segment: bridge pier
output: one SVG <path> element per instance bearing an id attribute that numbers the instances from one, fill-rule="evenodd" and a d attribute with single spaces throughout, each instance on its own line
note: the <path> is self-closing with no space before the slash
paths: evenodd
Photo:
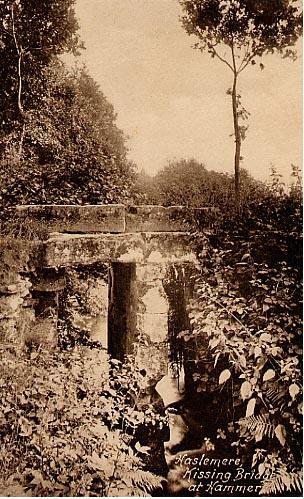
<path id="1" fill-rule="evenodd" d="M 152 385 L 156 383 L 159 379 L 167 373 L 168 367 L 168 319 L 169 309 L 168 300 L 163 286 L 163 282 L 166 272 L 166 265 L 158 262 L 137 264 L 137 286 L 138 292 L 137 315 L 137 340 L 135 350 L 135 360 L 139 368 L 146 370 L 146 375 Z"/>
<path id="2" fill-rule="evenodd" d="M 184 285 L 176 273 L 176 267 L 182 269 L 197 263 L 195 252 L 192 247 L 188 221 L 197 218 L 207 220 L 212 210 L 190 210 L 184 207 L 139 206 L 127 207 L 120 205 L 100 206 L 23 206 L 16 209 L 23 223 L 39 222 L 48 233 L 46 240 L 36 240 L 28 243 L 25 257 L 19 264 L 19 245 L 2 241 L 4 252 L 16 260 L 13 271 L 32 278 L 32 306 L 37 320 L 51 321 L 50 343 L 55 342 L 58 313 L 67 305 L 63 298 L 72 281 L 78 299 L 83 291 L 100 301 L 98 306 L 87 307 L 79 312 L 79 306 L 72 318 L 77 329 L 86 328 L 91 340 L 101 342 L 115 358 L 123 359 L 124 355 L 135 354 L 137 364 L 147 372 L 147 376 L 156 383 L 168 371 L 168 338 L 174 330 L 175 335 L 186 325 L 185 306 L 178 301 L 184 298 L 184 289 L 177 290 Z M 90 277 L 91 269 L 109 268 L 109 279 L 101 272 Z M 73 273 L 76 278 L 68 283 L 68 276 Z M 176 281 L 173 287 L 168 284 L 168 279 Z M 63 277 L 65 273 L 67 278 L 67 285 Z"/>
<path id="3" fill-rule="evenodd" d="M 109 285 L 108 294 L 109 298 L 108 317 L 108 351 L 111 356 L 123 362 L 125 356 L 133 353 L 134 345 L 136 341 L 137 291 L 136 282 L 136 264 L 133 262 L 111 262 L 109 270 Z"/>

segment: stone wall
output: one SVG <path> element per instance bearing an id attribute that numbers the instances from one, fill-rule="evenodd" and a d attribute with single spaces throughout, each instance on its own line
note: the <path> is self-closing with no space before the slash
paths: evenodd
<path id="1" fill-rule="evenodd" d="M 163 280 L 166 274 L 167 265 L 160 262 L 154 262 L 154 263 L 138 264 L 136 273 L 138 294 L 137 311 L 137 334 L 138 334 L 135 351 L 136 361 L 139 367 L 145 370 L 148 378 L 156 382 L 167 373 L 168 367 L 168 315 L 169 311 L 168 304 L 168 300 L 163 285 Z"/>
<path id="2" fill-rule="evenodd" d="M 31 285 L 30 281 L 26 274 L 29 263 L 29 248 L 22 242 L 10 238 L 0 243 L 0 343 L 6 345 L 12 345 L 17 348 L 21 348 L 20 335 L 24 337 L 27 327 L 34 319 L 30 293 Z"/>

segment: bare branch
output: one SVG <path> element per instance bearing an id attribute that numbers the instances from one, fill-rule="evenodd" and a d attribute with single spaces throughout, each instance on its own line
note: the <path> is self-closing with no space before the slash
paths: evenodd
<path id="1" fill-rule="evenodd" d="M 22 46 L 19 45 L 17 39 L 15 27 L 14 8 L 14 4 L 12 4 L 11 9 L 12 28 L 12 32 L 16 50 L 18 57 L 18 95 L 17 102 L 19 111 L 22 117 L 24 113 L 21 97 L 22 95 L 22 61 L 23 51 Z"/>
<path id="2" fill-rule="evenodd" d="M 24 50 L 31 52 L 29 51 L 40 50 L 52 50 L 57 47 L 53 46 L 50 46 L 48 47 L 28 47 Z"/>
<path id="3" fill-rule="evenodd" d="M 12 35 L 14 39 L 16 51 L 17 51 L 18 57 L 20 54 L 20 50 L 17 39 L 16 34 L 15 28 L 14 11 L 14 4 L 12 4 L 11 9 L 12 28 Z"/>
<path id="4" fill-rule="evenodd" d="M 238 71 L 238 73 L 241 73 L 250 63 L 256 55 L 255 51 L 247 60 L 245 64 L 243 66 L 241 65 Z"/>
<path id="5" fill-rule="evenodd" d="M 229 67 L 231 71 L 234 71 L 233 67 L 231 65 L 226 59 L 219 55 L 217 51 L 216 51 L 214 46 L 212 45 L 208 45 L 208 47 L 212 52 L 213 55 L 217 57 L 220 61 L 224 63 Z"/>
<path id="6" fill-rule="evenodd" d="M 244 57 L 242 59 L 241 63 L 239 65 L 238 70 L 237 68 L 238 74 L 240 72 L 242 67 L 245 62 L 246 64 L 247 59 L 249 55 L 249 48 L 250 42 L 249 39 L 246 45 Z"/>

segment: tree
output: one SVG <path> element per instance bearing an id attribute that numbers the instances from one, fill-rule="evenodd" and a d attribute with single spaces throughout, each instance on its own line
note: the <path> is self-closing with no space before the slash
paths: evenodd
<path id="1" fill-rule="evenodd" d="M 158 194 L 156 191 L 155 178 L 150 175 L 143 169 L 136 172 L 135 178 L 134 189 L 134 202 L 137 204 L 156 204 L 160 202 Z"/>
<path id="2" fill-rule="evenodd" d="M 75 0 L 15 0 L 0 0 L 0 55 L 1 59 L 0 76 L 0 88 L 1 110 L 0 115 L 3 135 L 5 135 L 13 130 L 19 129 L 19 137 L 16 154 L 21 157 L 26 126 L 27 112 L 43 98 L 44 86 L 47 82 L 43 76 L 45 68 L 59 55 L 65 52 L 76 52 L 82 46 L 77 33 L 78 25 L 74 10 Z"/>
<path id="3" fill-rule="evenodd" d="M 40 97 L 40 102 L 27 111 L 27 124 L 23 139 L 22 157 L 15 157 L 15 145 L 18 141 L 19 129 L 14 127 L 2 140 L 2 146 L 5 156 L 0 166 L 1 176 L 1 185 L 0 200 L 3 205 L 49 203 L 70 203 L 79 204 L 120 202 L 128 197 L 133 179 L 133 168 L 126 159 L 125 137 L 115 124 L 116 116 L 113 108 L 84 68 L 67 71 L 62 63 L 55 61 L 41 74 L 44 90 Z"/>
<path id="4" fill-rule="evenodd" d="M 153 180 L 154 190 L 154 199 L 156 198 L 158 203 L 169 205 L 183 204 L 192 207 L 212 206 L 222 208 L 226 214 L 229 209 L 233 209 L 233 179 L 231 175 L 210 170 L 194 159 L 187 160 L 183 159 L 176 161 L 171 161 L 161 170 L 157 174 Z M 242 168 L 240 174 L 240 179 L 244 195 L 244 201 L 255 200 L 257 196 L 262 197 L 265 191 L 265 187 L 262 183 L 255 180 Z"/>
<path id="5" fill-rule="evenodd" d="M 248 118 L 248 112 L 242 107 L 237 87 L 239 75 L 250 65 L 255 65 L 257 59 L 268 53 L 278 52 L 284 57 L 296 58 L 296 51 L 292 48 L 302 33 L 302 16 L 298 0 L 179 0 L 184 13 L 181 19 L 182 25 L 188 34 L 197 36 L 199 40 L 194 47 L 207 52 L 213 57 L 218 59 L 229 68 L 233 75 L 232 88 L 228 90 L 232 100 L 235 147 L 234 169 L 235 173 L 235 203 L 238 210 L 240 202 L 240 177 L 241 143 L 245 136 L 247 125 L 240 125 L 240 120 Z M 260 62 L 260 68 L 265 67 Z M 228 53 L 224 50 L 228 48 Z"/>
<path id="6" fill-rule="evenodd" d="M 119 202 L 128 196 L 133 177 L 133 168 L 126 159 L 125 137 L 115 124 L 116 116 L 113 108 L 84 68 L 68 72 L 58 56 L 66 52 L 77 54 L 82 47 L 78 34 L 78 25 L 74 9 L 75 0 L 0 0 L 0 53 L 2 64 L 0 70 L 1 127 L 0 146 L 0 167 L 1 179 L 0 204 L 7 205 L 22 203 L 74 203 Z"/>

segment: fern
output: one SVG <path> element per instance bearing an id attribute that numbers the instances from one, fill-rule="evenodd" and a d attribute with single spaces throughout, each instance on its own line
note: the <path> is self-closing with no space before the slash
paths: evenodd
<path id="1" fill-rule="evenodd" d="M 164 478 L 156 475 L 148 471 L 138 469 L 133 471 L 133 470 L 128 473 L 128 478 L 132 481 L 134 488 L 139 489 L 143 492 L 148 493 L 162 486 L 162 482 L 164 481 Z"/>
<path id="2" fill-rule="evenodd" d="M 281 494 L 288 491 L 289 492 L 293 491 L 302 493 L 303 487 L 303 475 L 301 470 L 298 471 L 288 472 L 284 469 L 280 468 L 273 473 L 270 478 L 263 481 L 262 487 L 260 491 L 260 495 L 272 495 L 280 493 Z"/>
<path id="3" fill-rule="evenodd" d="M 287 404 L 286 396 L 287 392 L 284 388 L 280 387 L 279 389 L 277 388 L 271 388 L 266 391 L 265 395 L 265 399 L 274 407 L 280 410 L 281 411 L 283 411 Z"/>
<path id="4" fill-rule="evenodd" d="M 248 417 L 242 418 L 239 422 L 241 430 L 243 434 L 247 433 L 255 438 L 256 442 L 260 441 L 266 436 L 273 439 L 275 432 L 275 427 L 269 420 L 269 416 L 262 414 L 264 415 L 253 415 Z"/>

